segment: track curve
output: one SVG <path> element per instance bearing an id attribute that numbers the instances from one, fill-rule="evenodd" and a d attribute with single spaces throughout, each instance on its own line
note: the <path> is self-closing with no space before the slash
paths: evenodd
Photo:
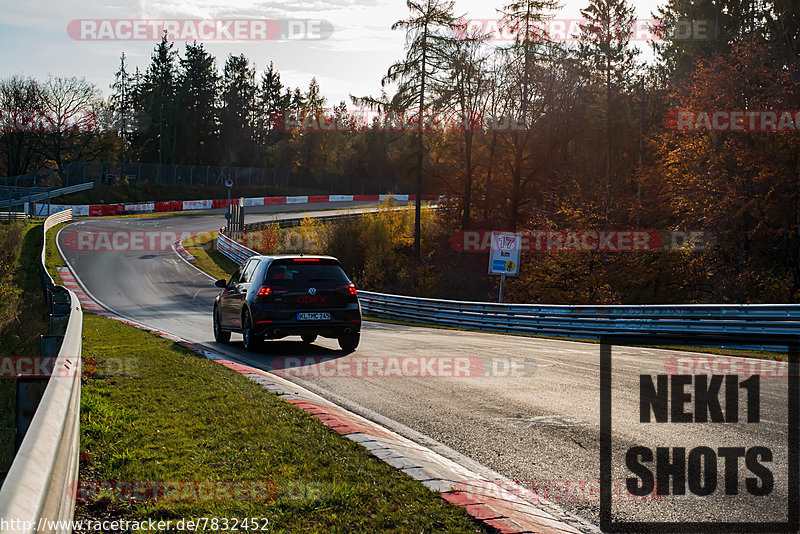
<path id="1" fill-rule="evenodd" d="M 299 377 L 287 377 L 330 399 L 435 448 L 438 442 L 466 457 L 525 485 L 537 484 L 547 498 L 594 523 L 600 519 L 596 492 L 587 499 L 569 492 L 563 481 L 596 483 L 599 476 L 599 346 L 593 344 L 398 325 L 365 321 L 359 350 L 345 356 L 333 340 L 321 340 L 310 346 L 293 340 L 269 342 L 262 355 L 246 354 L 236 334 L 229 346 L 214 343 L 211 328 L 211 305 L 218 290 L 211 279 L 172 252 L 80 251 L 65 246 L 63 232 L 58 236 L 59 249 L 81 285 L 93 298 L 117 314 L 195 342 L 232 354 L 264 369 L 286 365 L 286 358 L 330 358 L 334 361 L 358 365 L 357 359 L 377 358 L 420 359 L 437 357 L 481 362 L 481 375 L 455 378 L 340 377 L 322 376 L 320 365 L 303 367 Z M 615 455 L 642 441 L 660 446 L 754 444 L 770 446 L 776 451 L 774 466 L 776 484 L 785 479 L 786 458 L 777 454 L 785 448 L 785 380 L 762 381 L 762 425 L 689 425 L 654 425 L 643 434 L 638 421 L 638 375 L 664 373 L 664 361 L 675 352 L 630 348 L 614 352 L 614 421 Z M 766 509 L 778 521 L 785 517 L 786 493 L 778 492 L 769 499 L 742 499 L 733 510 L 724 496 L 710 502 L 687 497 L 668 503 L 627 503 L 614 508 L 615 515 L 632 520 L 667 521 L 712 514 L 720 520 L 731 521 L 763 516 Z M 77 220 L 68 227 L 73 230 L 202 232 L 218 229 L 225 221 L 218 215 Z M 297 217 L 303 214 L 272 211 L 248 216 L 248 220 Z M 296 205 L 292 209 L 319 209 L 319 205 Z M 510 374 L 512 358 L 517 370 Z M 615 471 L 615 479 L 626 476 Z"/>

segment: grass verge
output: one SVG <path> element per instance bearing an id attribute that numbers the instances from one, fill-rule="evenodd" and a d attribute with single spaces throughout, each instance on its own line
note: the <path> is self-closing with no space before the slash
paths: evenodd
<path id="1" fill-rule="evenodd" d="M 38 268 L 42 243 L 42 223 L 31 221 L 0 222 L 1 259 L 0 286 L 0 356 L 38 356 L 40 352 L 39 336 L 47 332 L 49 325 Z M 14 451 L 16 396 L 16 378 L 0 378 L 0 472 L 6 472 L 13 461 Z"/>
<path id="2" fill-rule="evenodd" d="M 200 269 L 209 274 L 217 279 L 228 279 L 233 274 L 237 267 L 236 263 L 217 251 L 216 244 L 218 231 L 199 234 L 193 238 L 188 238 L 182 241 L 182 245 L 195 259 L 190 262 Z"/>
<path id="3" fill-rule="evenodd" d="M 48 272 L 54 280 L 56 284 L 61 285 L 62 281 L 57 269 L 57 267 L 66 267 L 66 263 L 61 256 L 58 250 L 56 242 L 56 237 L 60 229 L 71 223 L 69 222 L 65 222 L 57 225 L 48 230 L 46 238 L 47 239 L 45 251 L 45 264 Z"/>
<path id="4" fill-rule="evenodd" d="M 80 502 L 76 512 L 77 518 L 174 519 L 200 517 L 267 517 L 271 532 L 482 532 L 466 513 L 441 499 L 437 494 L 368 453 L 362 448 L 243 376 L 157 336 L 100 316 L 84 315 L 84 357 L 96 361 L 99 369 L 126 369 L 130 376 L 109 376 L 87 379 L 83 387 L 81 422 L 81 479 L 95 481 L 195 481 L 257 481 L 273 489 L 268 499 L 203 500 L 184 490 L 183 503 L 172 499 Z"/>

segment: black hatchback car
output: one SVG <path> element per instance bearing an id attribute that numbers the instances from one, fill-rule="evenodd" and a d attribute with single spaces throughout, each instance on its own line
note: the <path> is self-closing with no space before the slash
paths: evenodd
<path id="1" fill-rule="evenodd" d="M 214 338 L 219 342 L 228 342 L 232 332 L 242 333 L 245 348 L 249 351 L 258 350 L 264 339 L 277 339 L 292 335 L 299 335 L 305 343 L 311 343 L 319 336 L 337 339 L 341 348 L 347 352 L 354 350 L 360 342 L 361 310 L 355 285 L 348 279 L 338 259 L 328 256 L 282 255 L 278 256 L 253 256 L 237 269 L 229 281 L 219 280 L 215 284 L 224 290 L 215 298 L 213 313 Z"/>

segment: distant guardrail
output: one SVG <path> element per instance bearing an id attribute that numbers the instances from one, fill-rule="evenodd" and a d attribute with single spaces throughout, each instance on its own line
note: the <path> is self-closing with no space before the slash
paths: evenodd
<path id="1" fill-rule="evenodd" d="M 226 208 L 240 204 L 245 207 L 251 207 L 273 205 L 340 202 L 381 202 L 390 197 L 400 201 L 414 200 L 414 195 L 391 195 L 376 194 L 372 195 L 312 195 L 265 197 L 243 197 L 232 199 L 217 199 L 147 202 L 115 204 L 89 204 L 76 205 L 46 204 L 36 204 L 36 212 L 30 215 L 45 216 L 72 208 L 73 217 L 84 216 L 110 216 L 162 212 L 208 210 L 213 209 Z M 436 200 L 436 196 L 430 195 L 422 198 L 427 201 Z"/>
<path id="2" fill-rule="evenodd" d="M 73 491 L 78 478 L 82 329 L 82 314 L 79 300 L 73 292 L 55 284 L 45 267 L 46 231 L 57 224 L 71 219 L 71 213 L 61 212 L 45 220 L 40 269 L 42 282 L 51 312 L 51 335 L 63 336 L 50 377 L 8 473 L 0 489 L 0 518 L 12 524 L 13 531 L 25 534 L 36 532 L 70 533 L 76 499 Z M 68 316 L 67 321 L 59 320 L 58 315 Z M 18 521 L 13 529 L 13 519 Z"/>
<path id="3" fill-rule="evenodd" d="M 18 211 L 0 211 L 0 220 L 20 220 L 25 219 L 29 216 L 24 212 Z"/>
<path id="4" fill-rule="evenodd" d="M 217 250 L 230 259 L 240 265 L 244 263 L 250 257 L 259 253 L 238 243 L 229 237 L 224 233 L 224 229 L 221 228 L 218 233 L 217 242 Z"/>
<path id="5" fill-rule="evenodd" d="M 219 166 L 166 164 L 131 162 L 75 162 L 63 166 L 11 177 L 0 177 L 0 186 L 33 187 L 49 187 L 66 186 L 93 181 L 97 186 L 130 185 L 198 185 L 223 187 L 228 180 L 238 187 L 269 187 L 289 193 L 295 190 L 315 191 L 319 193 L 341 191 L 353 194 L 378 194 L 390 191 L 396 194 L 413 193 L 413 185 L 392 180 L 383 180 L 347 175 L 343 176 L 325 173 L 315 173 L 302 169 L 289 169 Z"/>
<path id="6" fill-rule="evenodd" d="M 65 210 L 47 217 L 43 224 L 43 242 L 39 267 L 41 280 L 46 302 L 52 313 L 53 310 L 52 304 L 54 300 L 54 294 L 62 297 L 61 299 L 55 298 L 61 302 L 66 302 L 64 296 L 68 290 L 62 286 L 56 286 L 53 279 L 50 275 L 46 268 L 46 250 L 47 234 L 48 230 L 57 225 L 72 220 L 72 210 Z"/>
<path id="7" fill-rule="evenodd" d="M 693 345 L 754 350 L 786 351 L 786 344 L 782 342 L 800 334 L 800 305 L 788 304 L 709 304 L 663 305 L 567 305 L 507 304 L 433 299 L 387 294 L 358 290 L 363 313 L 376 317 L 425 324 L 494 332 L 567 338 L 597 340 L 608 334 L 632 334 L 654 336 L 654 344 L 682 343 L 690 335 Z M 219 231 L 218 251 L 240 264 L 257 253 Z M 752 341 L 755 336 L 774 336 L 776 344 Z"/>
<path id="8" fill-rule="evenodd" d="M 289 219 L 283 219 L 271 221 L 260 221 L 260 222 L 244 224 L 241 232 L 257 231 L 266 229 L 270 226 L 276 224 L 281 228 L 293 227 L 300 226 L 303 222 L 304 218 L 293 218 Z M 328 216 L 313 217 L 313 221 L 328 222 L 357 219 L 363 216 L 363 212 L 351 213 Z"/>
<path id="9" fill-rule="evenodd" d="M 5 209 L 26 204 L 30 202 L 39 202 L 43 200 L 48 200 L 73 193 L 91 189 L 95 186 L 93 182 L 88 182 L 65 187 L 38 192 L 15 198 L 0 201 L 0 209 Z M 10 194 L 13 194 L 14 188 L 12 188 Z"/>
<path id="10" fill-rule="evenodd" d="M 221 228 L 218 233 L 217 246 L 217 250 L 230 259 L 240 264 L 244 263 L 250 257 L 259 253 L 235 241 L 243 236 L 246 232 L 264 230 L 275 224 L 282 228 L 299 226 L 303 222 L 303 218 L 292 218 L 290 219 L 285 219 L 244 224 L 242 231 L 232 232 L 230 237 L 225 232 L 225 228 Z M 314 217 L 313 220 L 323 222 L 328 222 L 359 218 L 364 213 L 348 213 L 329 216 Z"/>

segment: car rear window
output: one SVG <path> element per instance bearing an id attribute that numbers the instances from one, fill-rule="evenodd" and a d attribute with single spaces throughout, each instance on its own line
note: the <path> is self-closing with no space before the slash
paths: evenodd
<path id="1" fill-rule="evenodd" d="M 266 283 L 270 285 L 282 286 L 290 291 L 307 289 L 310 284 L 342 286 L 351 283 L 339 265 L 318 263 L 274 263 L 268 268 Z"/>

